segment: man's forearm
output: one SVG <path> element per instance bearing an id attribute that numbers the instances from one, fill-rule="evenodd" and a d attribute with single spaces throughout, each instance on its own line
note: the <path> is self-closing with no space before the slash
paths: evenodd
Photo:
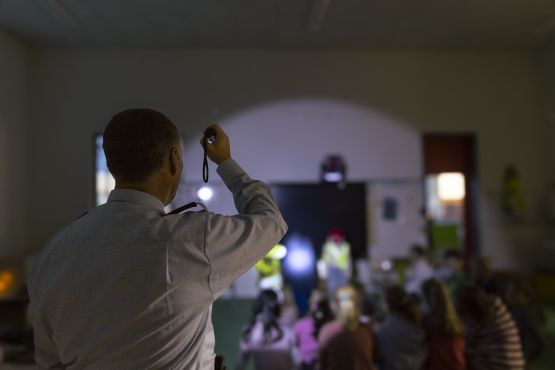
<path id="1" fill-rule="evenodd" d="M 241 214 L 261 214 L 273 217 L 285 226 L 283 219 L 268 185 L 258 180 L 254 180 L 242 169 L 238 163 L 231 159 L 221 164 L 218 168 L 218 172 L 226 185 L 232 193 L 237 211 Z"/>

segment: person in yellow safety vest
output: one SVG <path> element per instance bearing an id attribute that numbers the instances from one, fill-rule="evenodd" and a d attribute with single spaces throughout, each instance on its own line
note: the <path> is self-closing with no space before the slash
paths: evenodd
<path id="1" fill-rule="evenodd" d="M 283 289 L 283 280 L 281 272 L 281 261 L 285 256 L 287 252 L 286 247 L 280 244 L 277 244 L 268 252 L 264 258 L 257 262 L 254 269 L 258 272 L 259 280 L 258 284 L 260 289 L 272 289 L 278 292 Z"/>
<path id="2" fill-rule="evenodd" d="M 322 256 L 319 270 L 321 271 L 320 277 L 327 280 L 327 288 L 329 296 L 332 297 L 338 287 L 347 284 L 351 277 L 352 266 L 351 265 L 351 246 L 345 238 L 345 234 L 342 230 L 336 229 L 331 229 L 325 243 L 323 246 Z"/>

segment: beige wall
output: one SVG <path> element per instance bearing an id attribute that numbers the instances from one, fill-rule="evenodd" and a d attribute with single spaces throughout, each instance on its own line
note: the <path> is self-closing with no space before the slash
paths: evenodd
<path id="1" fill-rule="evenodd" d="M 537 266 L 542 267 L 549 267 L 553 268 L 555 264 L 552 257 L 555 250 L 555 209 L 555 172 L 554 168 L 555 158 L 555 46 L 550 49 L 540 52 L 534 54 L 540 68 L 540 75 L 542 83 L 543 93 L 542 101 L 544 106 L 544 126 L 542 131 L 543 135 L 541 141 L 546 149 L 544 153 L 545 158 L 544 162 L 545 166 L 547 196 L 542 199 L 542 210 L 549 225 L 546 232 L 546 237 L 543 241 L 539 250 L 534 257 Z"/>
<path id="2" fill-rule="evenodd" d="M 547 134 L 545 137 L 545 142 L 549 149 L 547 153 L 546 152 L 548 166 L 547 170 L 549 182 L 555 186 L 555 172 L 552 167 L 549 167 L 555 160 L 555 47 L 537 56 L 541 66 L 542 78 L 542 83 L 544 95 L 545 117 L 545 126 Z"/>
<path id="3" fill-rule="evenodd" d="M 547 165 L 543 137 L 545 132 L 541 85 L 535 60 L 526 54 L 508 53 L 419 52 L 281 52 L 259 51 L 141 51 L 43 49 L 38 52 L 34 71 L 29 165 L 28 210 L 33 231 L 29 241 L 32 248 L 38 248 L 60 228 L 92 206 L 93 163 L 92 134 L 101 131 L 111 115 L 125 107 L 150 106 L 167 113 L 194 144 L 203 127 L 212 120 L 229 121 L 255 111 L 262 105 L 303 100 L 324 100 L 353 104 L 418 135 L 422 132 L 475 132 L 478 138 L 482 239 L 485 254 L 494 255 L 500 266 L 515 266 L 514 253 L 543 238 L 545 227 L 539 213 L 539 197 L 545 189 Z M 503 167 L 509 163 L 515 164 L 521 171 L 529 205 L 526 223 L 517 226 L 506 224 L 499 216 L 498 207 Z M 365 173 L 364 163 L 354 163 L 361 178 L 376 178 L 376 168 L 398 166 L 399 159 L 377 157 L 372 145 L 358 149 L 359 157 L 373 159 Z M 277 177 L 295 181 L 304 180 L 297 173 L 314 173 L 318 162 L 287 162 L 301 167 L 289 174 L 285 166 Z M 245 135 L 244 143 L 274 134 L 252 121 L 252 130 L 244 126 L 236 135 Z M 264 155 L 288 155 L 271 150 L 269 154 L 261 149 L 255 155 L 260 161 L 249 160 L 249 170 L 255 175 L 267 171 Z M 296 119 L 293 126 L 285 113 L 280 124 L 293 135 L 298 131 L 309 134 Z M 319 126 L 319 115 L 300 112 L 309 122 L 308 127 Z M 344 141 L 350 138 L 343 133 L 339 114 L 335 134 Z M 321 154 L 310 141 L 303 141 L 316 159 Z M 398 176 L 415 177 L 415 172 L 396 167 Z M 394 149 L 409 157 L 414 150 L 399 146 Z M 327 133 L 330 119 L 325 117 Z M 375 120 L 368 118 L 368 124 L 375 124 Z M 200 164 L 192 173 L 200 171 Z"/>
<path id="4" fill-rule="evenodd" d="M 30 65 L 30 51 L 22 44 L 0 31 L 0 257 L 22 254 L 27 247 L 27 236 L 30 230 L 29 220 L 26 207 L 28 197 L 26 192 L 27 178 L 26 160 L 28 145 L 27 117 L 28 109 L 28 92 Z"/>

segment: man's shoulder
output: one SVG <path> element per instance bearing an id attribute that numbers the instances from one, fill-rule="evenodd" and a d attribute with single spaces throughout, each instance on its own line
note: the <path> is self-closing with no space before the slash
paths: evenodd
<path id="1" fill-rule="evenodd" d="M 50 257 L 53 253 L 55 254 L 58 247 L 63 244 L 71 230 L 71 225 L 68 225 L 58 232 L 47 242 L 34 259 L 32 272 L 27 279 L 27 283 L 29 288 L 29 293 L 31 294 L 37 281 L 37 276 L 42 273 L 44 269 L 44 265 L 49 263 Z"/>
<path id="2" fill-rule="evenodd" d="M 57 232 L 54 235 L 46 244 L 41 251 L 39 255 L 39 259 L 44 256 L 48 254 L 59 245 L 64 243 L 67 239 L 71 237 L 75 230 L 74 223 L 70 223 L 72 224 L 67 225 Z"/>
<path id="3" fill-rule="evenodd" d="M 121 237 L 132 234 L 139 239 L 168 240 L 184 240 L 197 239 L 199 230 L 204 229 L 208 212 L 189 212 L 178 214 L 170 214 L 164 215 L 153 209 L 136 207 L 131 210 L 119 207 L 115 204 L 106 203 L 93 209 L 85 215 L 76 220 L 65 229 L 65 237 L 75 239 L 107 237 L 111 239 Z"/>
<path id="4" fill-rule="evenodd" d="M 195 240 L 204 238 L 204 232 L 207 226 L 207 220 L 215 214 L 205 211 L 201 211 L 197 212 L 193 211 L 180 214 L 163 216 L 161 221 L 167 229 L 169 233 L 169 238 L 174 241 L 187 240 Z"/>

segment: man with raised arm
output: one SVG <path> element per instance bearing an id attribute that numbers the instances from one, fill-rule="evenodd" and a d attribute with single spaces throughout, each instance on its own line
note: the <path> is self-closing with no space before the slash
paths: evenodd
<path id="1" fill-rule="evenodd" d="M 283 237 L 287 227 L 266 184 L 252 179 L 231 157 L 228 137 L 218 125 L 211 126 L 216 132 L 216 140 L 212 143 L 202 142 L 210 159 L 218 165 L 218 173 L 233 195 L 238 215 L 225 216 L 207 212 L 194 212 L 166 215 L 163 208 L 175 197 L 183 169 L 183 144 L 177 129 L 165 115 L 150 109 L 130 109 L 116 114 L 104 130 L 104 146 L 108 167 L 116 180 L 116 185 L 107 202 L 74 222 L 52 239 L 37 258 L 29 281 L 30 307 L 34 329 L 36 362 L 40 368 L 59 369 L 193 369 L 206 370 L 214 368 L 214 336 L 211 319 L 211 310 L 214 300 L 237 278 L 262 258 Z"/>

